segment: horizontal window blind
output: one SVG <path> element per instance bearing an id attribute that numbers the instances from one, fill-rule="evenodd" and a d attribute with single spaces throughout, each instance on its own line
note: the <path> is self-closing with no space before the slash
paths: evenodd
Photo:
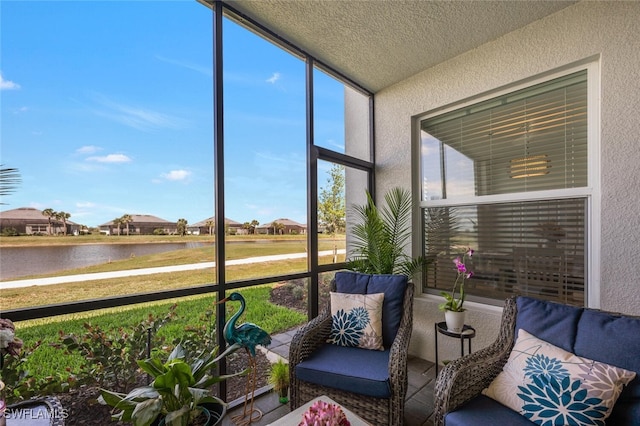
<path id="1" fill-rule="evenodd" d="M 429 200 L 498 194 L 518 193 L 541 190 L 587 187 L 587 81 L 586 70 L 567 76 L 432 118 L 422 120 L 421 125 L 423 199 Z"/>
<path id="2" fill-rule="evenodd" d="M 468 295 L 500 299 L 515 295 L 527 295 L 582 306 L 585 302 L 585 283 L 586 199 L 549 200 L 449 207 L 424 208 L 425 250 L 424 254 L 431 263 L 427 269 L 425 283 L 426 287 L 447 291 L 451 289 L 456 277 L 456 270 L 453 260 L 470 246 L 477 251 L 467 266 L 476 275 L 466 283 L 465 290 Z"/>

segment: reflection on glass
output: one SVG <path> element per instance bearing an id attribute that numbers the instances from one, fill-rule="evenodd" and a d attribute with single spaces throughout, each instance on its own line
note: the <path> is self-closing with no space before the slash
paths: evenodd
<path id="1" fill-rule="evenodd" d="M 365 96 L 323 72 L 314 68 L 314 144 L 321 147 L 367 161 L 371 160 L 369 141 L 370 137 L 369 120 L 369 98 Z"/>
<path id="2" fill-rule="evenodd" d="M 319 234 L 318 241 L 318 264 L 326 264 L 343 262 L 345 258 L 346 239 L 345 235 L 346 229 L 345 171 L 345 166 L 318 160 L 318 182 L 319 186 L 318 193 L 318 230 Z"/>
<path id="3" fill-rule="evenodd" d="M 433 200 L 438 200 L 443 198 L 442 193 L 443 188 L 442 185 L 441 148 L 441 142 L 423 130 L 421 132 L 421 157 L 422 201 Z"/>
<path id="4" fill-rule="evenodd" d="M 475 179 L 474 174 L 475 170 L 473 160 L 451 146 L 444 145 L 445 169 L 446 195 L 448 199 L 475 195 Z"/>
<path id="5" fill-rule="evenodd" d="M 503 299 L 514 294 L 529 295 L 579 305 L 584 304 L 584 286 L 586 273 L 585 256 L 585 201 L 581 198 L 483 205 L 424 208 L 425 230 L 425 255 L 432 261 L 427 274 L 427 287 L 445 290 L 454 282 L 457 273 L 452 260 L 471 246 L 475 251 L 471 264 L 474 275 L 465 288 L 466 294 Z"/>
<path id="6" fill-rule="evenodd" d="M 226 275 L 229 280 L 279 275 L 307 270 L 306 256 L 307 246 L 307 225 L 305 67 L 302 61 L 262 38 L 226 19 L 224 25 L 225 36 L 224 63 L 225 195 Z"/>

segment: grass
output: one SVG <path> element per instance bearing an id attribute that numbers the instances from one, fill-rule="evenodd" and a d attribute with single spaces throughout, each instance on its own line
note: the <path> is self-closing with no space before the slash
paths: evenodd
<path id="1" fill-rule="evenodd" d="M 177 303 L 177 318 L 160 329 L 158 334 L 165 337 L 167 342 L 182 338 L 185 334 L 185 327 L 189 325 L 198 325 L 203 314 L 213 308 L 213 297 L 205 295 L 144 304 L 128 307 L 106 309 L 87 313 L 66 315 L 16 323 L 16 335 L 25 342 L 25 347 L 29 347 L 39 340 L 43 344 L 29 357 L 28 366 L 31 373 L 37 377 L 45 377 L 67 370 L 72 373 L 77 373 L 84 360 L 78 354 L 65 354 L 63 350 L 52 347 L 51 343 L 59 343 L 59 333 L 82 335 L 85 331 L 83 325 L 86 321 L 105 329 L 130 328 L 139 323 L 150 314 L 156 317 L 164 317 L 173 303 Z M 240 290 L 247 301 L 247 309 L 239 322 L 251 322 L 257 324 L 271 334 L 285 331 L 305 322 L 306 316 L 298 312 L 270 303 L 269 298 L 271 286 L 261 286 Z M 227 303 L 228 317 L 239 308 L 237 304 Z"/>
<path id="2" fill-rule="evenodd" d="M 37 377 L 44 377 L 65 371 L 78 372 L 84 360 L 78 354 L 65 354 L 63 350 L 54 348 L 50 345 L 58 342 L 60 333 L 83 335 L 85 321 L 106 329 L 134 327 L 150 314 L 163 318 L 173 303 L 179 303 L 176 312 L 179 318 L 164 326 L 158 333 L 169 342 L 182 337 L 186 326 L 198 324 L 203 313 L 212 308 L 212 295 L 204 295 L 178 299 L 19 322 L 16 335 L 29 347 L 39 340 L 43 344 L 29 356 L 28 368 Z M 149 275 L 10 289 L 1 289 L 2 307 L 17 308 L 61 303 L 129 294 L 150 292 L 208 284 L 215 280 L 214 268 L 193 271 L 173 272 Z M 295 311 L 271 304 L 269 300 L 270 285 L 241 290 L 247 301 L 248 309 L 242 321 L 257 323 L 269 333 L 278 333 L 306 322 L 306 316 Z M 46 276 L 56 276 L 207 262 L 213 259 L 213 247 L 202 247 L 136 257 L 106 264 L 64 271 Z M 240 238 L 236 240 L 247 244 L 227 244 L 227 258 L 233 259 L 305 251 L 306 236 L 289 237 L 257 236 L 261 238 Z M 127 237 L 84 236 L 80 237 L 30 237 L 0 238 L 0 247 L 6 247 L 19 240 L 22 245 L 48 245 L 77 243 L 80 239 L 85 243 L 160 242 L 178 242 L 180 237 L 131 236 Z M 297 259 L 254 264 L 227 266 L 226 278 L 229 282 L 251 278 L 274 276 L 307 270 L 307 259 Z M 336 240 L 326 237 L 320 240 L 320 250 L 328 250 L 334 247 L 344 248 L 344 238 Z M 319 258 L 319 264 L 332 263 L 332 255 Z M 210 237 L 201 236 L 193 239 L 191 235 L 188 241 L 210 241 Z M 238 309 L 232 304 L 227 304 L 227 310 Z M 340 255 L 339 261 L 344 261 L 344 255 Z"/>
<path id="3" fill-rule="evenodd" d="M 70 283 L 2 289 L 2 307 L 14 309 L 25 307 L 72 302 L 82 300 L 111 297 L 109 296 L 143 293 L 196 286 L 213 283 L 215 276 L 213 268 L 192 271 L 172 272 L 131 277 L 114 278 Z M 264 262 L 259 264 L 252 264 L 229 266 L 226 271 L 226 277 L 229 282 L 252 278 L 274 276 L 305 271 L 307 267 L 305 258 L 285 261 Z M 331 259 L 327 257 L 320 260 L 325 263 L 329 263 Z"/>

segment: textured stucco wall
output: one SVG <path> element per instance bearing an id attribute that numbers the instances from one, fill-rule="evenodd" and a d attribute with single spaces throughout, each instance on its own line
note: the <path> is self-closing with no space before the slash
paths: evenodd
<path id="1" fill-rule="evenodd" d="M 600 308 L 640 315 L 640 279 L 636 276 L 637 264 L 635 253 L 640 241 L 640 2 L 582 2 L 423 72 L 375 95 L 377 182 L 378 195 L 396 185 L 411 188 L 416 168 L 412 166 L 412 118 L 457 102 L 581 62 L 596 61 L 600 68 L 600 141 L 599 156 L 601 200 L 595 199 L 594 206 L 600 213 L 601 240 L 592 242 L 589 248 L 599 254 L 600 276 L 592 277 L 592 282 L 599 283 Z M 414 329 L 410 352 L 433 361 L 433 323 L 444 317 L 437 309 L 438 296 L 418 295 L 415 302 Z M 501 311 L 489 306 L 469 304 L 468 321 L 478 329 L 478 336 L 474 341 L 474 349 L 486 346 L 496 337 Z M 455 356 L 460 347 L 453 341 L 441 350 L 441 357 Z"/>

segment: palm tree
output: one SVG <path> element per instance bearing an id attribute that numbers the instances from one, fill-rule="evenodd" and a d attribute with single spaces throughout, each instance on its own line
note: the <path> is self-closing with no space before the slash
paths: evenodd
<path id="1" fill-rule="evenodd" d="M 65 237 L 67 234 L 67 227 L 66 220 L 70 218 L 71 216 L 69 213 L 62 211 L 58 212 L 55 212 L 55 216 L 57 220 L 61 220 L 63 223 L 63 233 Z"/>
<path id="2" fill-rule="evenodd" d="M 10 194 L 21 181 L 19 172 L 17 168 L 4 168 L 0 166 L 0 196 L 4 196 Z M 0 202 L 0 205 L 5 204 Z"/>
<path id="3" fill-rule="evenodd" d="M 120 222 L 126 226 L 126 231 L 128 237 L 129 234 L 129 223 L 133 222 L 133 219 L 131 215 L 129 214 L 125 214 L 120 218 Z"/>
<path id="4" fill-rule="evenodd" d="M 213 235 L 214 225 L 215 227 L 215 221 L 211 219 L 210 219 L 205 222 L 205 226 L 207 226 L 209 231 L 209 236 Z"/>
<path id="5" fill-rule="evenodd" d="M 118 218 L 113 219 L 113 225 L 117 227 L 117 234 L 119 237 L 120 233 L 120 228 L 122 224 L 122 220 L 119 216 Z"/>
<path id="6" fill-rule="evenodd" d="M 42 215 L 48 217 L 48 234 L 52 236 L 52 217 L 56 217 L 57 213 L 52 209 L 48 208 L 42 211 Z"/>
<path id="7" fill-rule="evenodd" d="M 188 223 L 186 219 L 182 218 L 179 218 L 177 222 L 177 231 L 180 236 L 186 236 L 187 226 Z"/>
<path id="8" fill-rule="evenodd" d="M 250 232 L 251 234 L 255 234 L 256 227 L 259 225 L 259 221 L 254 219 L 250 223 Z"/>
<path id="9" fill-rule="evenodd" d="M 275 221 L 274 220 L 271 224 L 271 226 L 273 230 L 273 234 L 276 235 L 277 233 L 277 228 L 279 225 L 279 223 Z"/>

